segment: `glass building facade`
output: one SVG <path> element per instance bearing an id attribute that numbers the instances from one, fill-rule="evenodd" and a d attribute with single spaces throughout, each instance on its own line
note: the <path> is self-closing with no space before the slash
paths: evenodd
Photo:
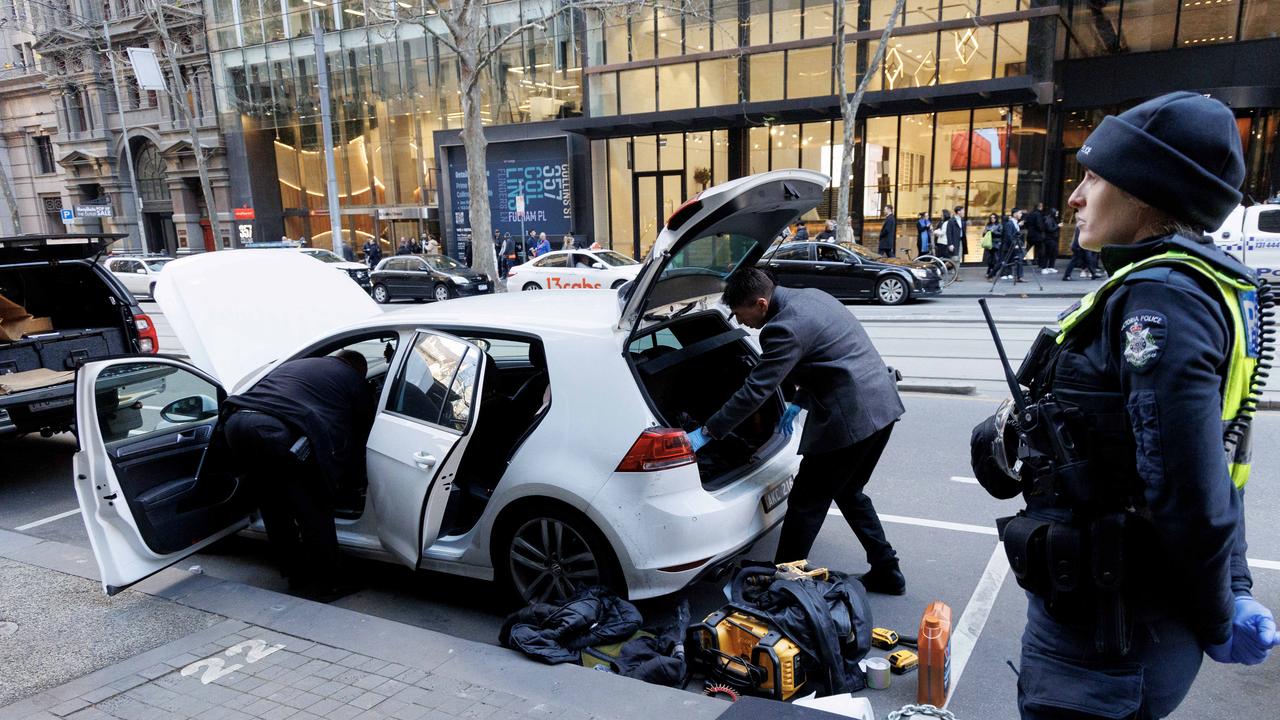
<path id="1" fill-rule="evenodd" d="M 847 188 L 838 179 L 844 132 L 838 101 L 832 0 L 687 0 L 682 14 L 661 6 L 610 13 L 571 11 L 554 0 L 487 3 L 490 44 L 532 21 L 542 21 L 503 44 L 484 72 L 482 117 L 494 145 L 532 137 L 573 137 L 586 159 L 573 167 L 572 233 L 637 256 L 644 256 L 669 213 L 702 188 L 751 173 L 790 167 L 812 168 L 837 177 L 812 219 L 816 226 L 834 211 L 840 192 L 848 192 L 856 235 L 873 247 L 888 205 L 896 207 L 900 250 L 914 245 L 911 228 L 919 212 L 937 222 L 943 209 L 963 207 L 970 221 L 967 260 L 981 255 L 977 240 L 987 216 L 1042 202 L 1062 208 L 1078 176 L 1073 150 L 1101 116 L 1167 90 L 1154 77 L 1097 83 L 1098 73 L 1120 73 L 1113 62 L 1145 58 L 1194 67 L 1225 48 L 1280 57 L 1280 0 L 930 0 L 908 4 L 871 79 L 854 134 L 854 171 Z M 242 142 L 243 171 L 257 217 L 282 217 L 279 232 L 329 245 L 328 204 L 316 67 L 321 53 L 328 67 L 339 203 L 344 234 L 358 247 L 371 236 L 390 249 L 406 237 L 456 235 L 463 213 L 450 182 L 461 122 L 459 68 L 440 20 L 419 0 L 211 0 L 208 23 L 223 131 Z M 1251 169 L 1246 186 L 1255 197 L 1275 192 L 1279 97 L 1253 93 L 1251 108 L 1234 101 Z M 845 5 L 847 51 L 844 61 L 849 92 L 864 76 L 894 1 L 850 0 Z M 255 237 L 276 232 L 259 219 Z"/>

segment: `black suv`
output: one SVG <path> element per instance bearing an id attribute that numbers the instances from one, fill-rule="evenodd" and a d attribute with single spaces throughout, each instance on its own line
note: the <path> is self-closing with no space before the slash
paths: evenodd
<path id="1" fill-rule="evenodd" d="M 0 436 L 38 431 L 47 434 L 71 429 L 75 417 L 74 372 L 83 362 L 121 354 L 159 352 L 155 326 L 122 284 L 97 259 L 124 234 L 51 234 L 0 237 Z"/>

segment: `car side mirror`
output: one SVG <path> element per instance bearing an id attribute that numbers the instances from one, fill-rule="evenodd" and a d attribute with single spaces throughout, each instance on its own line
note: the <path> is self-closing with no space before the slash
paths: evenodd
<path id="1" fill-rule="evenodd" d="M 147 271 L 144 269 L 137 269 L 139 270 L 134 270 L 135 274 L 147 274 Z"/>
<path id="2" fill-rule="evenodd" d="M 592 268 L 599 270 L 603 270 L 606 269 L 604 264 L 599 262 L 592 263 Z"/>
<path id="3" fill-rule="evenodd" d="M 1225 239 L 1229 239 L 1231 235 L 1230 231 L 1224 231 L 1222 234 L 1222 238 Z"/>
<path id="4" fill-rule="evenodd" d="M 218 406 L 215 399 L 203 395 L 193 395 L 170 402 L 160 410 L 160 415 L 163 420 L 173 423 L 184 423 L 204 420 L 216 416 L 218 412 Z"/>

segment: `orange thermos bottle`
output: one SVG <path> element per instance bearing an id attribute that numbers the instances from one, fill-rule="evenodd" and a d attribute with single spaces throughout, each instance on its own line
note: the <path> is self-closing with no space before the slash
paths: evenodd
<path id="1" fill-rule="evenodd" d="M 930 704 L 940 708 L 945 705 L 950 685 L 950 658 L 951 608 L 941 601 L 934 601 L 926 608 L 921 621 L 918 638 L 918 682 L 917 703 Z"/>

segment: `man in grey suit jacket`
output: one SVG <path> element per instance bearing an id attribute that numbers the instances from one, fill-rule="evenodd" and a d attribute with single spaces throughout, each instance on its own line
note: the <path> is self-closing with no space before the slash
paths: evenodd
<path id="1" fill-rule="evenodd" d="M 885 365 L 862 326 L 840 302 L 820 290 L 777 287 L 768 274 L 754 267 L 731 275 L 722 298 L 742 325 L 760 329 L 761 360 L 751 371 L 744 384 L 704 426 L 689 435 L 695 451 L 708 442 L 722 438 L 759 409 L 784 383 L 797 387 L 794 403 L 788 405 L 779 427 L 787 435 L 800 408 L 808 410 L 799 449 L 803 459 L 790 496 L 775 560 L 780 563 L 807 558 L 833 499 L 865 549 L 872 570 L 861 578 L 869 591 L 902 594 L 906 589 L 895 551 L 887 540 L 872 503 L 863 491 L 887 443 L 894 424 L 904 412 L 892 371 Z"/>

